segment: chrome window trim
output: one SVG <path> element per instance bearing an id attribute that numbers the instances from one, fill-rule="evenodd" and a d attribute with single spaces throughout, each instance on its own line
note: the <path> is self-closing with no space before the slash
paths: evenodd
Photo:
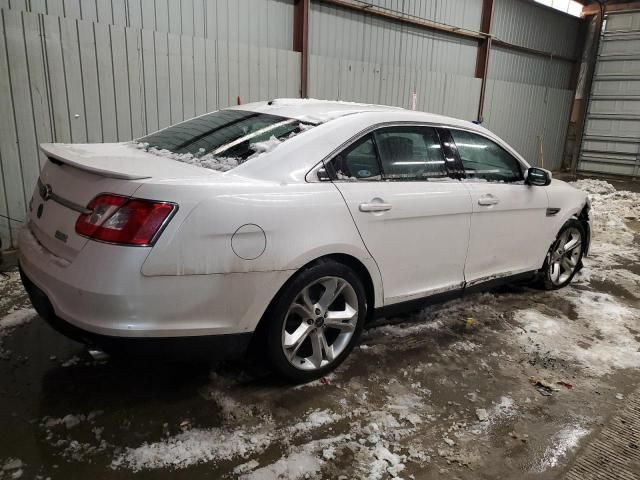
<path id="1" fill-rule="evenodd" d="M 523 170 L 523 176 L 529 166 L 512 147 L 487 135 L 472 128 L 468 128 L 433 122 L 414 121 L 390 121 L 373 124 L 357 133 L 348 139 L 329 153 L 306 173 L 305 178 L 306 183 L 322 183 L 317 177 L 317 170 L 320 168 L 326 168 L 325 162 L 328 162 L 339 153 L 352 145 L 366 135 L 382 128 L 400 126 L 417 126 L 466 131 L 483 137 L 492 142 L 497 144 L 518 161 Z M 340 180 L 335 179 L 330 182 L 339 182 L 360 183 L 356 181 Z M 417 181 L 430 181 L 428 180 L 411 180 L 412 182 Z M 466 179 L 460 179 L 461 182 Z"/>

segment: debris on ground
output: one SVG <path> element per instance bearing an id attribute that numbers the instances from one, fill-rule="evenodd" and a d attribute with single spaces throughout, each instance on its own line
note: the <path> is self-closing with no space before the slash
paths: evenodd
<path id="1" fill-rule="evenodd" d="M 479 408 L 475 410 L 476 414 L 477 417 L 480 422 L 484 422 L 488 420 L 489 416 L 487 410 L 482 408 Z"/>
<path id="2" fill-rule="evenodd" d="M 557 384 L 566 388 L 567 389 L 572 389 L 573 387 L 573 385 L 567 382 L 563 381 L 558 381 Z"/>
<path id="3" fill-rule="evenodd" d="M 535 376 L 530 376 L 529 380 L 536 388 L 541 395 L 546 396 L 551 396 L 555 392 L 560 390 L 556 387 L 555 387 L 553 383 L 546 380 L 542 378 Z"/>

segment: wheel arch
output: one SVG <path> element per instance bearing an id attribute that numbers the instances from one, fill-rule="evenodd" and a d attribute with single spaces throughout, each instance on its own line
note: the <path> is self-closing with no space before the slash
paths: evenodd
<path id="1" fill-rule="evenodd" d="M 321 256 L 310 261 L 301 267 L 287 279 L 274 295 L 259 321 L 254 332 L 254 341 L 263 336 L 276 300 L 281 293 L 295 278 L 300 272 L 318 263 L 329 261 L 334 261 L 347 266 L 353 270 L 361 280 L 365 289 L 367 305 L 367 317 L 364 324 L 369 322 L 373 319 L 377 292 L 375 287 L 374 280 L 369 270 L 361 260 L 351 255 L 342 253 L 334 253 Z"/>

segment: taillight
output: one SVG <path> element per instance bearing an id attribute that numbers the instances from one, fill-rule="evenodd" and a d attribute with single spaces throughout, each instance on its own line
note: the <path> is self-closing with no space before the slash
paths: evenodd
<path id="1" fill-rule="evenodd" d="M 137 199 L 108 194 L 103 194 L 94 198 L 87 207 L 91 212 L 81 214 L 76 223 L 76 232 L 80 235 L 93 239 L 107 242 L 126 245 L 147 246 L 151 245 L 165 222 L 178 207 L 172 203 Z"/>

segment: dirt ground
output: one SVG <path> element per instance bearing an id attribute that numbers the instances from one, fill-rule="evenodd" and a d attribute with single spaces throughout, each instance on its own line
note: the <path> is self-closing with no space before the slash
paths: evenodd
<path id="1" fill-rule="evenodd" d="M 55 334 L 31 309 L 14 268 L 0 279 L 0 479 L 27 478 L 73 479 L 78 478 L 227 478 L 272 479 L 281 478 L 560 479 L 578 452 L 601 428 L 640 384 L 640 194 L 626 190 L 630 185 L 584 180 L 577 185 L 590 192 L 596 217 L 592 252 L 572 286 L 551 293 L 520 286 L 505 287 L 420 311 L 366 331 L 359 346 L 337 372 L 319 381 L 293 388 L 283 384 L 254 362 L 223 363 L 214 367 L 202 364 L 117 361 L 90 357 L 83 347 Z"/>

